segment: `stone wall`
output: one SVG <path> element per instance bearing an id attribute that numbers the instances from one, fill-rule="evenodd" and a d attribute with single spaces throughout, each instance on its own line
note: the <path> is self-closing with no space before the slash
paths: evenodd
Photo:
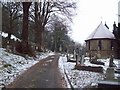
<path id="1" fill-rule="evenodd" d="M 89 55 L 90 53 L 92 57 L 96 55 L 97 54 L 101 54 L 99 55 L 101 59 L 102 58 L 107 58 L 111 56 L 112 53 L 115 57 L 116 56 L 115 53 L 116 49 L 115 49 L 111 47 L 115 47 L 113 46 L 117 44 L 116 43 L 115 40 L 105 39 L 101 40 L 103 39 L 99 39 L 97 40 L 92 40 L 86 41 L 86 49 L 88 50 L 86 50 Z M 101 44 L 100 48 L 99 46 L 99 42 L 101 42 L 100 46 Z"/>

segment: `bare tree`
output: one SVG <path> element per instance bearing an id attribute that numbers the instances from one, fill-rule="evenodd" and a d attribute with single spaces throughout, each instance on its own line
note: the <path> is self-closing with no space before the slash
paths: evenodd
<path id="1" fill-rule="evenodd" d="M 28 52 L 28 21 L 29 13 L 29 9 L 31 5 L 32 2 L 22 2 L 23 8 L 23 20 L 22 33 L 22 45 L 23 43 L 22 47 L 24 47 L 22 49 L 24 53 Z"/>
<path id="2" fill-rule="evenodd" d="M 61 16 L 65 18 L 65 17 L 70 20 L 72 20 L 71 17 L 72 16 L 75 14 L 73 12 L 76 7 L 76 3 L 72 1 L 71 3 L 69 0 L 64 1 L 58 0 L 54 1 L 56 0 L 44 0 L 42 1 L 38 3 L 39 2 L 35 2 L 35 26 L 36 24 L 35 28 L 36 26 L 35 31 L 35 37 L 36 43 L 41 50 L 42 47 L 42 43 L 43 33 L 45 29 L 46 24 L 48 24 L 50 20 L 50 17 L 54 14 L 58 14 L 56 15 Z"/>
<path id="3" fill-rule="evenodd" d="M 10 40 L 11 35 L 13 33 L 13 29 L 15 28 L 14 24 L 16 19 L 18 19 L 19 17 L 21 17 L 22 14 L 19 13 L 21 10 L 20 2 L 6 2 L 6 3 L 2 3 L 3 6 L 3 10 L 7 12 L 8 15 L 8 17 L 4 17 L 4 15 L 3 15 L 3 23 L 7 27 L 7 33 L 8 33 L 8 40 Z M 7 18 L 7 21 L 4 21 L 5 20 L 5 18 Z M 4 13 L 3 14 L 4 14 Z"/>

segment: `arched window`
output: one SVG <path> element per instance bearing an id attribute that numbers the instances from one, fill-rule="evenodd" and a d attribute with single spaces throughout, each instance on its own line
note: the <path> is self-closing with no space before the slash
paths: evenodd
<path id="1" fill-rule="evenodd" d="M 88 48 L 90 51 L 90 40 L 88 43 Z"/>
<path id="2" fill-rule="evenodd" d="M 101 50 L 102 48 L 102 43 L 100 39 L 98 42 L 98 50 Z"/>

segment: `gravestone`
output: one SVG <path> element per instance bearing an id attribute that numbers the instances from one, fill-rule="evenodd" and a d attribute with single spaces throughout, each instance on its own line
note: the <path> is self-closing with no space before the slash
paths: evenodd
<path id="1" fill-rule="evenodd" d="M 68 52 L 66 56 L 67 58 L 67 63 L 70 59 Z"/>
<path id="2" fill-rule="evenodd" d="M 114 76 L 115 78 L 114 74 L 115 72 L 113 67 L 108 67 L 106 71 L 106 80 L 114 80 Z"/>
<path id="3" fill-rule="evenodd" d="M 111 57 L 109 61 L 109 66 L 106 71 L 106 79 L 109 80 L 114 80 L 115 75 L 114 74 L 115 72 L 113 66 L 113 56 L 111 54 Z"/>
<path id="4" fill-rule="evenodd" d="M 109 61 L 109 67 L 114 67 L 113 59 L 113 55 L 111 55 L 111 57 Z"/>
<path id="5" fill-rule="evenodd" d="M 10 45 L 6 45 L 8 46 L 6 48 L 7 52 L 11 52 Z"/>
<path id="6" fill-rule="evenodd" d="M 84 64 L 84 55 L 83 56 L 82 54 L 80 63 L 81 65 Z"/>
<path id="7" fill-rule="evenodd" d="M 76 53 L 76 66 L 78 66 L 78 55 Z"/>
<path id="8" fill-rule="evenodd" d="M 73 54 L 75 55 L 73 56 L 75 60 L 76 56 L 76 51 L 74 50 Z"/>

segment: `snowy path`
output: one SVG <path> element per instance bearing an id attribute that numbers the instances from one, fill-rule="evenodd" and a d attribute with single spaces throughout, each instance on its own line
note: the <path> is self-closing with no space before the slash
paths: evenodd
<path id="1" fill-rule="evenodd" d="M 64 87 L 65 89 L 65 81 L 63 77 L 61 77 L 61 75 L 59 71 L 58 64 L 59 55 L 52 55 L 54 56 L 50 56 L 42 60 L 38 63 L 34 65 L 34 66 L 29 69 L 24 73 L 17 78 L 14 82 L 7 86 L 7 88 L 62 88 Z"/>

